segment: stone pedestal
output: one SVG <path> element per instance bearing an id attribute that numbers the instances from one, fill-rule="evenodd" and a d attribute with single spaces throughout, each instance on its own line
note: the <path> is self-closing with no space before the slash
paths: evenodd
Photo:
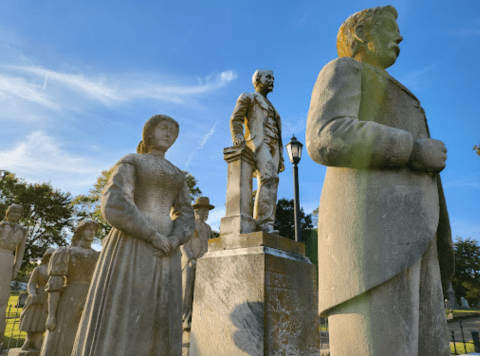
<path id="1" fill-rule="evenodd" d="M 248 356 L 278 355 L 319 356 L 319 343 L 318 302 L 315 267 L 305 256 L 305 248 L 303 244 L 276 235 L 259 232 L 237 236 L 223 236 L 209 241 L 209 252 L 197 261 L 197 266 L 190 346 L 190 356 L 211 355 Z"/>
<path id="2" fill-rule="evenodd" d="M 253 153 L 249 147 L 230 147 L 224 149 L 224 160 L 228 163 L 227 184 L 226 211 L 226 216 L 221 219 L 220 232 L 220 236 L 243 234 L 253 232 L 258 230 L 257 222 L 253 217 L 252 180 L 255 164 Z"/>
<path id="3" fill-rule="evenodd" d="M 38 356 L 40 355 L 40 351 L 38 350 L 23 350 L 20 348 L 16 348 L 12 349 L 9 349 L 6 355 L 9 356 Z"/>

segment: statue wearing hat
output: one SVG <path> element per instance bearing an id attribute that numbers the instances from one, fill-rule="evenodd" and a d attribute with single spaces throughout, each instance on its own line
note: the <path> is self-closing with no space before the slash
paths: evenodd
<path id="1" fill-rule="evenodd" d="M 208 239 L 213 238 L 213 234 L 209 225 L 205 222 L 208 218 L 209 213 L 214 207 L 210 202 L 208 197 L 198 197 L 193 205 L 192 204 L 195 214 L 195 230 L 190 240 L 185 244 L 181 246 L 182 258 L 181 257 L 182 267 L 183 299 L 183 329 L 189 331 L 191 327 L 192 313 L 192 309 L 194 290 L 196 263 L 197 259 L 203 256 L 208 250 Z"/>

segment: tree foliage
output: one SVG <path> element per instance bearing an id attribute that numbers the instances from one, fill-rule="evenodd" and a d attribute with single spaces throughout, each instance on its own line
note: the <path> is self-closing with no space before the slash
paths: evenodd
<path id="1" fill-rule="evenodd" d="M 470 305 L 477 305 L 480 300 L 480 246 L 479 242 L 470 238 L 463 239 L 457 236 L 454 246 L 456 259 L 455 264 L 455 273 L 452 285 L 456 293 L 456 299 L 460 301 L 460 297 L 464 297 L 469 301 Z"/>
<path id="2" fill-rule="evenodd" d="M 21 204 L 24 208 L 23 216 L 19 222 L 29 229 L 29 238 L 27 242 L 24 258 L 22 265 L 21 271 L 28 269 L 40 259 L 49 246 L 65 246 L 67 243 L 67 238 L 71 232 L 73 227 L 73 210 L 71 204 L 72 199 L 69 193 L 64 193 L 57 189 L 55 189 L 48 183 L 40 183 L 30 184 L 19 178 L 15 174 L 5 171 L 0 181 L 0 216 L 3 218 L 8 207 L 13 203 Z"/>
<path id="3" fill-rule="evenodd" d="M 101 213 L 101 199 L 103 190 L 107 183 L 113 171 L 114 167 L 112 167 L 108 170 L 103 170 L 97 180 L 92 189 L 90 189 L 88 195 L 79 195 L 74 198 L 72 202 L 76 215 L 80 218 L 88 217 L 93 219 L 99 223 L 99 228 L 97 236 L 100 240 L 107 236 L 111 229 L 111 225 L 105 220 Z M 192 201 L 196 197 L 202 194 L 201 190 L 197 185 L 197 180 L 193 175 L 186 171 L 182 171 L 185 175 L 187 184 L 190 190 L 191 197 Z"/>
<path id="4" fill-rule="evenodd" d="M 473 150 L 475 150 L 478 156 L 479 155 L 480 157 L 480 143 L 479 145 L 475 145 L 473 148 Z"/>
<path id="5" fill-rule="evenodd" d="M 290 239 L 295 240 L 295 230 L 294 207 L 294 199 L 288 200 L 283 198 L 278 200 L 276 208 L 276 216 L 274 228 L 279 231 L 279 235 Z M 312 222 L 312 214 L 305 214 L 302 207 L 300 210 L 300 220 L 302 241 L 306 246 L 306 255 L 310 258 L 311 262 L 317 264 L 318 257 L 317 256 L 317 235 Z"/>

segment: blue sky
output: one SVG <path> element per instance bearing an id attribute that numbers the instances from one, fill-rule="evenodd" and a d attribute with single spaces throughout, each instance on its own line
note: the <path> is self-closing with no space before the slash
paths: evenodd
<path id="1" fill-rule="evenodd" d="M 223 159 L 223 148 L 231 145 L 229 118 L 240 93 L 253 91 L 251 76 L 257 68 L 275 70 L 275 90 L 268 96 L 281 115 L 283 124 L 283 139 L 286 144 L 294 133 L 303 143 L 311 92 L 318 73 L 325 64 L 337 57 L 335 44 L 337 29 L 350 14 L 369 7 L 391 4 L 399 11 L 398 23 L 403 37 L 400 58 L 388 71 L 416 94 L 426 111 L 432 137 L 444 141 L 448 149 L 447 167 L 442 175 L 454 236 L 470 237 L 480 240 L 480 219 L 477 208 L 480 196 L 480 159 L 471 148 L 480 142 L 479 113 L 480 4 L 477 0 L 435 1 L 316 1 L 81 1 L 3 0 L 0 4 L 0 140 L 0 169 L 7 169 L 30 182 L 49 181 L 56 188 L 76 194 L 87 193 L 103 169 L 108 169 L 124 155 L 135 151 L 145 121 L 154 114 L 162 113 L 174 117 L 180 124 L 180 136 L 166 158 L 179 167 L 192 173 L 198 180 L 198 185 L 216 207 L 211 213 L 209 221 L 216 230 L 224 212 L 227 167 Z M 314 163 L 305 152 L 300 163 L 301 204 L 308 213 L 317 207 L 326 168 Z M 279 197 L 293 198 L 292 166 L 287 160 L 286 171 L 280 175 Z"/>

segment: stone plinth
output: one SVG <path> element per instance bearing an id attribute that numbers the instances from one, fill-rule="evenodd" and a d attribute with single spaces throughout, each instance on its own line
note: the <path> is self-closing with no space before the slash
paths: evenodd
<path id="1" fill-rule="evenodd" d="M 224 149 L 224 160 L 228 163 L 227 184 L 226 211 L 226 215 L 221 219 L 220 230 L 220 235 L 237 235 L 252 232 L 258 230 L 256 221 L 253 217 L 252 180 L 255 164 L 253 153 L 249 147 L 229 147 Z"/>
<path id="2" fill-rule="evenodd" d="M 190 356 L 211 355 L 248 356 L 273 355 L 319 356 L 319 334 L 317 290 L 314 265 L 304 255 L 304 245 L 276 235 L 257 232 L 238 236 L 220 237 L 209 241 L 209 252 L 197 261 L 197 266 L 190 347 Z"/>
<path id="3" fill-rule="evenodd" d="M 6 355 L 9 356 L 38 356 L 40 355 L 40 351 L 38 350 L 23 350 L 20 348 L 16 348 L 12 349 L 9 349 Z"/>

